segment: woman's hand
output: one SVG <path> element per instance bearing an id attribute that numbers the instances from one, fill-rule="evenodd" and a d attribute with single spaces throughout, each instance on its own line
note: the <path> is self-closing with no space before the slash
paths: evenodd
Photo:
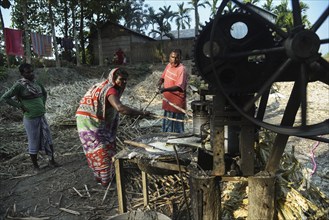
<path id="1" fill-rule="evenodd" d="M 151 113 L 148 111 L 143 111 L 142 114 L 142 116 L 146 116 L 146 117 L 150 115 Z"/>

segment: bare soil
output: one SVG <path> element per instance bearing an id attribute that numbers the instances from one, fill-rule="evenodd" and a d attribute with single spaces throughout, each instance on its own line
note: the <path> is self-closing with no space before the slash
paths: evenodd
<path id="1" fill-rule="evenodd" d="M 79 100 L 91 85 L 107 75 L 108 68 L 90 67 L 83 67 L 79 68 L 48 68 L 36 70 L 38 77 L 43 80 L 49 94 L 47 105 L 48 112 L 47 117 L 50 124 L 56 152 L 55 157 L 62 167 L 54 168 L 49 167 L 45 156 L 39 154 L 39 160 L 42 170 L 39 174 L 34 174 L 27 150 L 27 141 L 22 122 L 22 117 L 20 112 L 2 103 L 0 107 L 0 190 L 0 219 L 23 219 L 29 217 L 33 217 L 41 219 L 107 219 L 117 213 L 116 184 L 112 183 L 109 191 L 95 182 L 91 171 L 88 166 L 80 144 L 74 122 L 74 114 Z M 329 148 L 328 144 L 291 136 L 287 147 L 287 151 L 295 150 L 295 155 L 304 168 L 306 183 L 315 185 L 329 198 Z M 161 114 L 161 98 L 157 97 L 151 101 L 155 93 L 156 83 L 164 67 L 162 64 L 151 65 L 127 66 L 130 76 L 128 88 L 123 97 L 123 103 L 139 108 L 143 108 L 149 104 L 148 110 L 159 115 Z M 309 87 L 311 91 L 312 109 L 314 115 L 311 120 L 323 120 L 328 118 L 329 112 L 329 89 L 327 85 L 313 84 Z M 281 91 L 273 94 L 267 116 L 268 120 L 277 121 L 283 110 L 284 106 L 281 102 L 286 98 L 289 91 L 290 85 L 281 85 Z M 10 69 L 7 80 L 1 82 L 0 95 L 20 77 L 16 69 Z M 160 120 L 141 120 L 141 126 L 150 126 L 153 133 L 159 132 Z M 189 91 L 189 102 L 198 97 L 193 92 Z M 195 84 L 200 83 L 198 78 L 193 78 Z M 187 128 L 187 132 L 191 132 L 191 123 Z M 130 175 L 136 175 L 133 167 Z M 188 69 L 191 70 L 192 66 L 188 63 Z M 316 161 L 312 162 L 312 154 Z M 124 133 L 122 126 L 120 134 Z"/>

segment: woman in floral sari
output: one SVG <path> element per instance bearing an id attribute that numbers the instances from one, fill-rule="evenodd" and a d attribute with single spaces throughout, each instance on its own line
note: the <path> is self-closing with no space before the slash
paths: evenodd
<path id="1" fill-rule="evenodd" d="M 95 179 L 104 186 L 107 186 L 112 179 L 114 174 L 112 159 L 116 152 L 116 135 L 119 119 L 119 113 L 127 115 L 141 115 L 146 116 L 151 113 L 147 111 L 140 111 L 129 107 L 121 103 L 120 98 L 126 86 L 128 74 L 123 68 L 116 68 L 110 71 L 109 76 L 105 81 L 94 85 L 90 88 L 81 100 L 78 109 L 76 113 L 77 127 L 79 135 L 89 166 L 93 171 Z"/>

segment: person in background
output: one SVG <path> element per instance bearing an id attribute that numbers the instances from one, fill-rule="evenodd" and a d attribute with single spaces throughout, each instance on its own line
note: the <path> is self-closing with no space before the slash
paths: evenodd
<path id="1" fill-rule="evenodd" d="M 39 82 L 35 80 L 35 76 L 33 73 L 33 69 L 31 65 L 26 63 L 24 63 L 19 66 L 19 70 L 22 77 L 0 98 L 6 101 L 6 103 L 22 110 L 23 112 L 23 123 L 27 134 L 28 142 L 28 150 L 34 167 L 34 171 L 38 172 L 40 170 L 37 155 L 39 151 L 44 150 L 49 157 L 49 166 L 56 167 L 60 166 L 54 159 L 54 149 L 50 129 L 45 117 L 46 109 L 45 105 L 47 97 L 47 93 L 43 85 Z M 16 99 L 12 98 L 16 97 Z"/>
<path id="2" fill-rule="evenodd" d="M 163 94 L 162 108 L 164 111 L 164 116 L 162 128 L 162 132 L 167 132 L 184 133 L 184 122 L 181 121 L 185 119 L 184 118 L 186 109 L 186 93 L 187 81 L 188 77 L 185 66 L 181 62 L 181 49 L 175 49 L 170 52 L 169 58 L 169 62 L 163 72 L 158 82 L 158 86 L 159 92 Z M 168 120 L 169 117 L 175 120 Z"/>
<path id="3" fill-rule="evenodd" d="M 114 53 L 112 59 L 112 64 L 115 64 L 115 66 L 118 62 L 118 58 L 116 54 L 117 53 Z"/>
<path id="4" fill-rule="evenodd" d="M 92 169 L 96 181 L 104 186 L 108 186 L 114 175 L 114 171 L 112 162 L 112 158 L 116 153 L 116 134 L 119 121 L 119 113 L 126 115 L 137 116 L 148 116 L 151 112 L 137 110 L 122 104 L 120 98 L 126 86 L 128 78 L 128 74 L 127 71 L 121 68 L 115 68 L 110 71 L 108 78 L 103 82 L 93 85 L 87 92 L 81 100 L 78 108 L 76 114 L 77 128 L 84 152 L 86 156 L 89 167 Z"/>
<path id="5" fill-rule="evenodd" d="M 118 62 L 115 64 L 119 65 L 123 65 L 124 63 L 125 54 L 120 47 L 116 52 L 116 54 L 115 52 L 117 58 L 116 62 Z"/>

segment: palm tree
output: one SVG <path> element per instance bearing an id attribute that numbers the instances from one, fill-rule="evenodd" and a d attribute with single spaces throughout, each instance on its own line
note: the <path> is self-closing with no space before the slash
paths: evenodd
<path id="1" fill-rule="evenodd" d="M 124 20 L 124 24 L 127 28 L 136 30 L 137 32 L 141 33 L 145 32 L 142 30 L 145 26 L 147 30 L 148 23 L 146 18 L 145 20 L 145 13 L 147 13 L 148 12 L 142 8 L 149 6 L 147 4 L 143 5 L 145 0 L 127 0 L 129 1 L 125 1 L 120 5 L 121 15 Z"/>
<path id="2" fill-rule="evenodd" d="M 231 13 L 235 11 L 238 7 L 231 2 L 233 1 L 229 1 L 226 5 L 224 11 L 224 13 Z"/>
<path id="3" fill-rule="evenodd" d="M 155 38 L 155 34 L 157 34 L 151 31 L 154 30 L 155 30 L 155 26 L 157 23 L 157 16 L 153 7 L 149 7 L 148 10 L 148 12 L 146 16 L 146 20 L 148 21 L 148 25 L 151 25 L 152 27 L 152 28 L 148 35 L 154 34 L 153 35 L 154 39 Z"/>
<path id="4" fill-rule="evenodd" d="M 302 19 L 302 23 L 308 27 L 309 28 L 311 27 L 311 23 L 310 23 L 306 14 L 306 12 L 309 8 L 309 6 L 305 3 L 301 1 L 300 0 L 300 4 Z"/>
<path id="5" fill-rule="evenodd" d="M 249 3 L 255 5 L 261 0 L 245 0 L 242 2 L 247 3 Z"/>
<path id="6" fill-rule="evenodd" d="M 273 13 L 277 15 L 277 18 L 276 23 L 278 26 L 287 30 L 289 30 L 294 26 L 293 23 L 293 17 L 292 12 L 288 7 L 288 0 L 282 0 L 282 1 L 279 6 L 278 4 L 273 11 Z M 300 1 L 300 6 L 302 17 L 302 23 L 307 26 L 309 27 L 310 26 L 310 22 L 309 22 L 305 13 L 308 8 L 309 8 L 308 5 Z"/>
<path id="7" fill-rule="evenodd" d="M 266 1 L 262 6 L 262 8 L 270 12 L 273 12 L 275 8 L 273 4 L 273 0 L 266 0 Z"/>
<path id="8" fill-rule="evenodd" d="M 211 6 L 209 2 L 205 0 L 202 1 L 204 2 L 200 2 L 200 0 L 190 0 L 192 1 L 188 3 L 192 5 L 192 10 L 194 10 L 195 14 L 195 35 L 199 34 L 198 33 L 199 28 L 200 24 L 200 20 L 199 15 L 198 8 L 201 7 L 205 8 L 207 6 L 205 5 Z"/>
<path id="9" fill-rule="evenodd" d="M 169 38 L 173 38 L 172 37 L 169 32 L 171 31 L 171 26 L 169 22 L 167 21 L 166 20 L 163 14 L 159 13 L 157 14 L 156 15 L 155 20 L 154 20 L 157 25 L 157 31 L 156 29 L 152 29 L 150 33 L 154 35 L 154 37 L 156 33 L 157 34 L 159 35 L 161 40 L 162 40 L 163 36 L 168 36 Z"/>
<path id="10" fill-rule="evenodd" d="M 131 29 L 132 28 L 132 24 L 134 15 L 137 11 L 137 7 L 136 9 L 133 5 L 133 2 L 129 1 L 124 1 L 120 7 L 121 12 L 124 20 L 124 26 Z"/>
<path id="11" fill-rule="evenodd" d="M 178 6 L 178 14 L 175 20 L 175 22 L 177 26 L 178 36 L 178 40 L 180 37 L 180 29 L 186 29 L 186 25 L 187 25 L 189 29 L 190 27 L 191 18 L 188 13 L 192 9 L 188 8 L 184 8 L 184 3 L 180 3 L 182 4 L 177 4 Z"/>
<path id="12" fill-rule="evenodd" d="M 219 1 L 220 0 L 212 0 L 211 7 L 211 17 L 214 18 L 217 12 L 217 5 Z"/>
<path id="13" fill-rule="evenodd" d="M 171 26 L 170 21 L 172 21 L 177 15 L 177 13 L 172 11 L 170 8 L 172 7 L 170 6 L 165 6 L 162 8 L 161 6 L 159 9 L 160 12 L 158 13 L 157 14 L 156 22 L 158 26 L 158 34 L 160 34 L 161 41 L 163 36 L 166 36 L 170 38 L 174 38 L 173 37 L 169 32 L 171 31 Z M 156 32 L 154 29 L 151 31 Z"/>

